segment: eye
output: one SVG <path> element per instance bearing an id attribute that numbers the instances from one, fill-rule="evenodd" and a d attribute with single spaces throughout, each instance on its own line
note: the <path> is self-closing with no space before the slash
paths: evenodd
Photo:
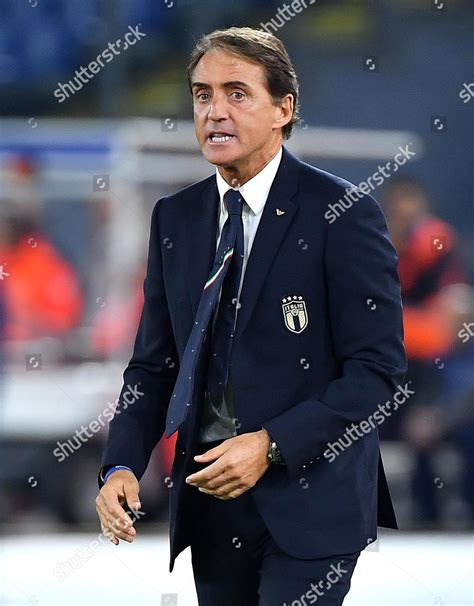
<path id="1" fill-rule="evenodd" d="M 239 91 L 235 91 L 231 94 L 236 95 L 240 95 L 240 97 L 235 100 L 240 100 L 244 98 L 245 94 L 243 92 Z"/>
<path id="2" fill-rule="evenodd" d="M 209 93 L 205 92 L 201 92 L 196 95 L 196 99 L 200 101 L 206 100 L 208 99 L 203 99 L 202 97 L 207 95 L 209 98 Z"/>

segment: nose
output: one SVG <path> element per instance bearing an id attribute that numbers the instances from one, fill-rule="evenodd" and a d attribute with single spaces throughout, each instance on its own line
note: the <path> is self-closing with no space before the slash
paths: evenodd
<path id="1" fill-rule="evenodd" d="M 228 117 L 227 107 L 226 100 L 226 95 L 221 95 L 215 94 L 212 99 L 209 105 L 208 119 L 214 121 L 219 121 Z"/>

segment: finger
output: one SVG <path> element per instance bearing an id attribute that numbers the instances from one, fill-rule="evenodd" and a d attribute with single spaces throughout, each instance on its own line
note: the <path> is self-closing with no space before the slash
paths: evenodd
<path id="1" fill-rule="evenodd" d="M 111 524 L 113 520 L 105 506 L 103 502 L 104 501 L 100 501 L 96 500 L 96 509 L 102 526 L 106 528 Z"/>
<path id="2" fill-rule="evenodd" d="M 103 519 L 104 524 L 108 527 L 113 527 L 119 530 L 130 531 L 133 526 L 133 522 L 126 513 L 121 507 L 118 508 L 119 512 L 118 516 L 112 513 L 105 500 L 100 500 L 97 504 L 97 509 Z"/>
<path id="3" fill-rule="evenodd" d="M 228 445 L 229 440 L 226 440 L 217 446 L 210 449 L 201 454 L 195 455 L 193 458 L 199 462 L 206 462 L 211 461 L 216 459 L 226 452 L 229 447 L 229 443 Z"/>
<path id="4" fill-rule="evenodd" d="M 124 527 L 122 519 L 114 519 L 109 517 L 105 525 L 116 536 L 128 535 L 129 537 L 133 537 L 137 534 L 135 528 L 131 527 Z"/>
<path id="5" fill-rule="evenodd" d="M 232 499 L 236 498 L 241 495 L 249 489 L 249 487 L 248 487 L 240 485 L 235 486 L 235 484 L 233 487 L 229 487 L 225 492 L 225 493 L 218 495 L 213 495 L 217 498 L 224 500 Z"/>
<path id="6" fill-rule="evenodd" d="M 117 529 L 122 528 L 120 529 L 126 530 L 131 527 L 130 523 L 122 517 L 117 517 L 111 514 L 103 501 L 97 505 L 97 510 L 103 522 L 106 527 L 116 527 Z"/>
<path id="7" fill-rule="evenodd" d="M 130 543 L 132 543 L 135 537 L 124 532 L 113 528 L 107 527 L 103 532 L 104 536 L 105 536 L 115 544 L 118 544 L 120 539 Z"/>
<path id="8" fill-rule="evenodd" d="M 120 530 L 113 527 L 109 527 L 105 524 L 101 523 L 102 534 L 107 538 L 113 543 L 118 546 L 119 542 L 119 538 L 128 542 L 132 542 L 135 537 L 134 535 L 129 535 Z"/>
<path id="9" fill-rule="evenodd" d="M 243 494 L 247 490 L 240 488 L 229 493 L 224 497 L 220 497 L 226 499 L 233 499 L 238 497 Z"/>
<path id="10" fill-rule="evenodd" d="M 240 477 L 236 475 L 230 475 L 225 469 L 221 474 L 211 479 L 198 483 L 197 484 L 198 487 L 203 488 L 207 490 L 214 491 L 220 489 L 233 482 L 239 481 Z"/>
<path id="11" fill-rule="evenodd" d="M 121 506 L 119 502 L 118 494 L 114 488 L 109 490 L 104 490 L 100 492 L 102 499 L 99 500 L 104 506 L 108 514 L 115 519 L 122 519 L 129 527 L 133 524 L 132 520 Z"/>
<path id="12" fill-rule="evenodd" d="M 116 545 L 120 544 L 119 543 L 119 540 L 106 528 L 102 522 L 101 523 L 101 529 L 102 535 L 106 537 L 109 541 Z"/>
<path id="13" fill-rule="evenodd" d="M 208 480 L 206 480 L 199 482 L 198 486 L 210 490 L 217 490 L 229 486 L 242 484 L 245 473 L 237 467 L 231 467 L 227 465 L 220 474 L 216 475 Z"/>
<path id="14" fill-rule="evenodd" d="M 208 466 L 204 469 L 199 471 L 192 474 L 186 478 L 186 482 L 188 483 L 200 485 L 208 481 L 216 478 L 222 474 L 225 470 L 226 466 L 225 462 L 219 459 L 217 461 Z"/>
<path id="15" fill-rule="evenodd" d="M 112 518 L 112 519 L 109 518 L 107 525 L 109 529 L 117 535 L 121 533 L 131 536 L 135 536 L 136 530 L 131 526 L 125 525 L 122 519 L 117 519 Z"/>
<path id="16" fill-rule="evenodd" d="M 139 484 L 133 479 L 127 481 L 124 481 L 123 487 L 126 502 L 130 509 L 135 510 L 140 509 L 141 505 L 139 497 Z"/>
<path id="17" fill-rule="evenodd" d="M 239 482 L 229 482 L 222 486 L 216 489 L 210 489 L 199 487 L 199 491 L 204 492 L 213 496 L 222 497 L 227 495 L 237 490 L 243 488 Z"/>

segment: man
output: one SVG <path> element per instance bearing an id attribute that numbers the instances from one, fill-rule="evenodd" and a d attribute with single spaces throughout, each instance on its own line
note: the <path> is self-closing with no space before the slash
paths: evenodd
<path id="1" fill-rule="evenodd" d="M 468 270 L 464 267 L 461 242 L 454 228 L 433 213 L 427 192 L 415 176 L 406 176 L 392 178 L 382 192 L 382 206 L 385 212 L 391 237 L 399 258 L 398 266 L 403 300 L 404 339 L 409 365 L 408 375 L 417 388 L 409 409 L 405 409 L 389 427 L 384 427 L 381 435 L 386 438 L 405 438 L 413 454 L 410 482 L 414 503 L 414 516 L 417 522 L 430 527 L 438 525 L 441 511 L 438 488 L 432 479 L 437 476 L 435 463 L 439 446 L 447 438 L 457 446 L 462 457 L 461 492 L 468 502 L 474 503 L 473 485 L 474 465 L 472 458 L 472 424 L 465 416 L 465 404 L 472 400 L 472 370 L 472 353 L 461 345 L 462 339 L 458 331 L 465 319 L 462 309 L 469 308 Z M 441 373 L 438 366 L 442 359 L 447 371 Z"/>
<path id="2" fill-rule="evenodd" d="M 192 54 L 188 74 L 193 100 L 196 136 L 205 158 L 217 167 L 216 174 L 157 202 L 152 215 L 144 306 L 133 354 L 124 376 L 123 392 L 136 384 L 143 395 L 113 419 L 103 458 L 97 507 L 103 530 L 110 533 L 114 543 L 133 540 L 136 532 L 122 506 L 138 507 L 138 483 L 160 437 L 178 432 L 170 489 L 170 572 L 179 553 L 190 544 L 199 605 L 269 605 L 307 603 L 342 604 L 360 551 L 376 537 L 377 525 L 397 526 L 380 459 L 377 427 L 366 420 L 393 396 L 406 370 L 396 252 L 391 245 L 382 212 L 373 198 L 364 195 L 331 225 L 324 217 L 328 204 L 340 200 L 351 183 L 299 161 L 282 145 L 298 119 L 298 82 L 283 44 L 271 34 L 249 28 L 232 28 L 202 37 Z M 334 444 L 350 428 L 353 439 L 349 447 L 334 454 Z M 365 422 L 371 431 L 353 434 Z M 118 518 L 129 528 L 117 526 Z"/>

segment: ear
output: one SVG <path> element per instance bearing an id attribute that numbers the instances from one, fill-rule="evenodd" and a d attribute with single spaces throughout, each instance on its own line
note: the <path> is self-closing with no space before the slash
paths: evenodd
<path id="1" fill-rule="evenodd" d="M 291 121 L 294 111 L 294 97 L 292 94 L 288 93 L 280 102 L 275 108 L 275 120 L 274 124 L 276 128 L 282 128 Z"/>

